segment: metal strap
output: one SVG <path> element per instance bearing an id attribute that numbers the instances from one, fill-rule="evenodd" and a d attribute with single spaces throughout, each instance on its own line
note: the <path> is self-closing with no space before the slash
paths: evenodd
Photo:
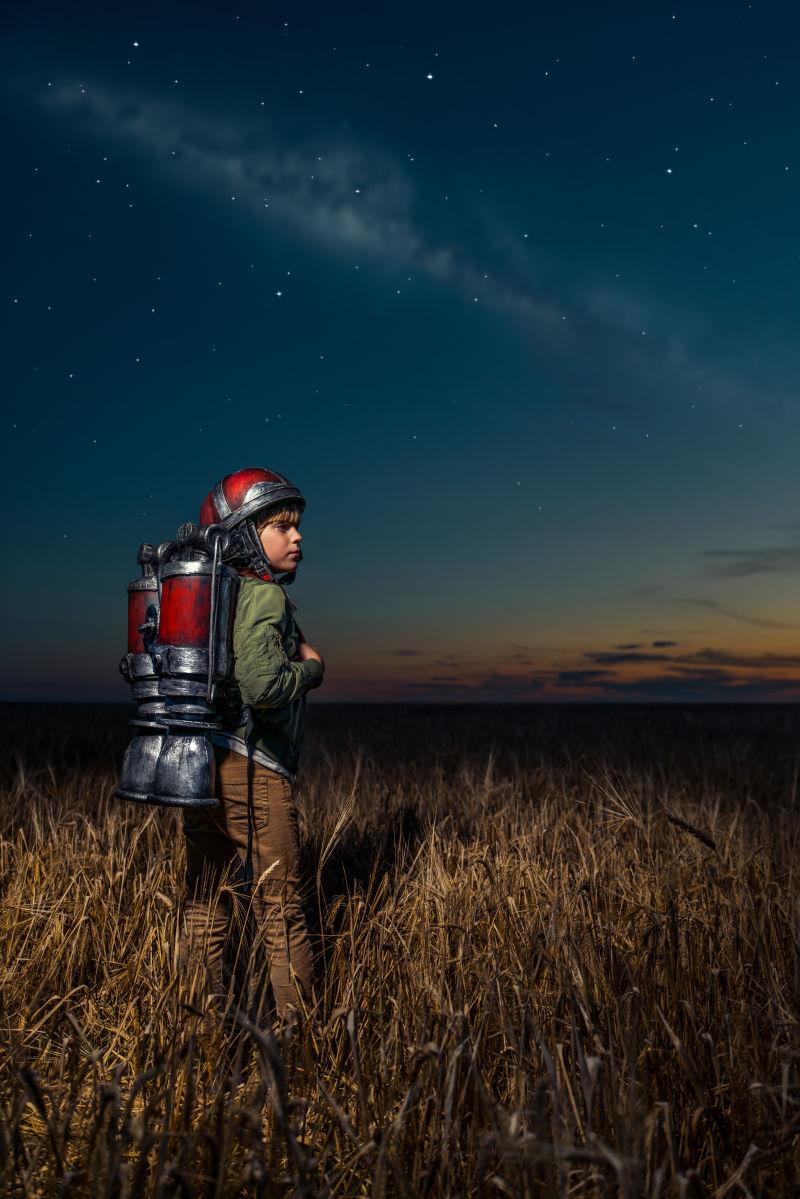
<path id="1" fill-rule="evenodd" d="M 249 705 L 244 708 L 246 713 L 245 740 L 247 748 L 247 798 L 248 820 L 247 855 L 244 868 L 245 880 L 248 885 L 252 885 L 253 873 L 253 855 L 252 851 L 254 828 L 254 817 L 252 787 L 253 762 L 251 753 L 250 738 L 254 725 L 252 711 Z"/>
<path id="2" fill-rule="evenodd" d="M 212 703 L 212 697 L 215 665 L 216 631 L 216 621 L 220 558 L 220 536 L 215 536 L 214 540 L 210 605 L 207 691 L 207 703 Z"/>
<path id="3" fill-rule="evenodd" d="M 232 510 L 226 498 L 222 482 L 218 482 L 212 490 L 212 500 L 219 516 L 223 520 L 231 515 Z"/>

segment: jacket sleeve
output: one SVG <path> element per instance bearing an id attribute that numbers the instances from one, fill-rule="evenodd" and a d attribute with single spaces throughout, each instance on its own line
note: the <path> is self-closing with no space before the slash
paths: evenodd
<path id="1" fill-rule="evenodd" d="M 295 663 L 287 658 L 283 645 L 282 627 L 286 600 L 280 585 L 268 583 L 254 583 L 242 588 L 237 600 L 233 637 L 235 664 L 234 671 L 244 703 L 255 708 L 277 708 L 291 702 L 322 681 L 323 671 L 321 664 L 313 659 Z"/>

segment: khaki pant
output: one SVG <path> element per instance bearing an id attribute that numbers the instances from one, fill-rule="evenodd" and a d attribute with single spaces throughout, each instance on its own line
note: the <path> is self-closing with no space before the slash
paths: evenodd
<path id="1" fill-rule="evenodd" d="M 299 1007 L 298 997 L 309 1001 L 313 975 L 313 959 L 300 898 L 298 814 L 289 780 L 233 751 L 217 749 L 217 793 L 221 805 L 212 809 L 184 809 L 187 866 L 185 916 L 181 926 L 181 959 L 191 987 L 209 992 L 212 998 L 225 1005 L 232 987 L 238 1004 L 243 990 L 251 1018 L 264 1018 L 269 980 L 279 1018 L 284 1015 L 289 1004 Z"/>

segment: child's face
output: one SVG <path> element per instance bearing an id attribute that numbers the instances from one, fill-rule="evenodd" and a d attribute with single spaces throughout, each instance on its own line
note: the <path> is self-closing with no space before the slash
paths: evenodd
<path id="1" fill-rule="evenodd" d="M 300 543 L 303 535 L 299 532 L 298 524 L 280 522 L 276 524 L 267 524 L 260 533 L 261 544 L 270 561 L 278 572 L 287 572 L 296 570 L 300 559 Z"/>

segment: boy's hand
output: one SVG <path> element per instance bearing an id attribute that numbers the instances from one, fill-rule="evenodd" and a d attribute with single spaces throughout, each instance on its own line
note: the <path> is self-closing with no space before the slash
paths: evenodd
<path id="1" fill-rule="evenodd" d="M 312 646 L 307 641 L 303 640 L 298 643 L 297 654 L 301 661 L 312 659 L 318 660 L 324 669 L 324 659 L 317 649 Z"/>

